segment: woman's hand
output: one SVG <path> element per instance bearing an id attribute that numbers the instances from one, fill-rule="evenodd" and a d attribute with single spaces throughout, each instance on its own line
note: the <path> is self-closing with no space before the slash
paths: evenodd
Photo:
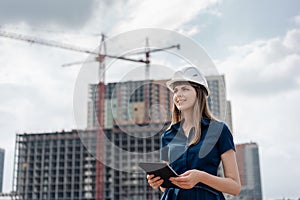
<path id="1" fill-rule="evenodd" d="M 162 180 L 161 177 L 157 176 L 156 178 L 152 173 L 151 175 L 147 175 L 147 179 L 150 186 L 154 189 L 156 189 L 160 187 L 163 182 L 163 178 Z"/>
<path id="2" fill-rule="evenodd" d="M 196 184 L 200 182 L 201 178 L 201 173 L 203 172 L 193 169 L 195 170 L 191 170 L 187 171 L 179 176 L 180 177 L 174 177 L 170 178 L 170 181 L 174 184 L 183 189 L 189 189 L 193 188 Z"/>

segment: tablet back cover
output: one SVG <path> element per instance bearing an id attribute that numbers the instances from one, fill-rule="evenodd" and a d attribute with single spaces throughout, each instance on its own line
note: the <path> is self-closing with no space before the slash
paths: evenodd
<path id="1" fill-rule="evenodd" d="M 171 183 L 172 182 L 168 179 L 171 177 L 174 177 L 179 176 L 172 169 L 168 164 L 164 163 L 155 163 L 145 162 L 143 163 L 139 163 L 139 166 L 148 174 L 153 174 L 156 176 L 160 176 L 164 181 L 161 187 L 168 188 L 177 188 L 179 187 L 175 185 Z"/>

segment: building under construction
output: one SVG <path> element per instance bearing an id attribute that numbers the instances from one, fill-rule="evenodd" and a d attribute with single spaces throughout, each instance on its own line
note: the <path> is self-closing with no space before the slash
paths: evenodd
<path id="1" fill-rule="evenodd" d="M 14 184 L 15 190 L 19 199 L 46 200 L 90 200 L 95 199 L 96 187 L 96 160 L 91 151 L 96 148 L 96 130 L 74 131 L 68 131 L 44 133 L 17 134 L 16 141 L 16 158 Z M 127 125 L 122 127 L 139 135 L 139 137 L 132 135 L 124 134 L 123 130 L 117 127 L 105 131 L 106 138 L 104 171 L 103 190 L 103 199 L 158 199 L 160 196 L 160 192 L 150 189 L 146 182 L 145 175 L 138 167 L 138 162 L 145 161 L 158 161 L 159 157 L 159 140 L 161 132 L 156 131 L 161 128 L 160 124 L 152 124 L 150 129 L 138 129 Z"/>
<path id="2" fill-rule="evenodd" d="M 82 143 L 77 131 L 73 130 L 74 131 L 68 131 L 44 133 L 17 134 L 16 139 L 14 183 L 14 190 L 20 199 L 47 199 L 51 200 L 58 199 L 72 200 L 87 199 L 93 199 L 95 190 L 95 160 Z M 90 148 L 95 148 L 95 131 L 86 131 L 87 137 L 90 138 Z"/>
<path id="3" fill-rule="evenodd" d="M 172 94 L 168 89 L 165 84 L 167 80 L 149 80 L 145 81 L 132 81 L 113 83 L 108 83 L 105 88 L 104 105 L 104 129 L 111 128 L 117 124 L 119 125 L 140 124 L 152 122 L 153 123 L 159 123 L 163 121 L 170 121 L 172 105 L 173 105 L 172 98 Z M 226 88 L 224 75 L 206 76 L 209 87 L 211 93 L 208 99 L 210 109 L 215 117 L 226 122 L 228 126 L 232 129 L 231 107 L 230 102 L 226 98 Z M 98 107 L 98 84 L 90 84 L 89 87 L 88 115 L 87 120 L 87 128 L 94 128 L 98 126 L 99 120 L 97 117 L 100 110 Z"/>

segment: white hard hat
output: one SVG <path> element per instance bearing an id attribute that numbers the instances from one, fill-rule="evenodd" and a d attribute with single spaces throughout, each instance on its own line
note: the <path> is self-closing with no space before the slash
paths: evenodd
<path id="1" fill-rule="evenodd" d="M 180 70 L 176 71 L 173 76 L 171 80 L 166 82 L 167 87 L 173 92 L 173 84 L 176 82 L 182 82 L 180 81 L 186 82 L 190 82 L 198 84 L 204 87 L 207 93 L 207 96 L 209 96 L 210 92 L 207 82 L 203 74 L 201 74 L 197 68 L 192 66 L 188 67 L 185 67 Z"/>

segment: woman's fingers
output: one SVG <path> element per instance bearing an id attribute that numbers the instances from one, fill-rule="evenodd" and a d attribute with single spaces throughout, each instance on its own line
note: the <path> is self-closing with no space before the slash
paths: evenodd
<path id="1" fill-rule="evenodd" d="M 190 181 L 189 180 L 189 178 L 184 176 L 179 176 L 181 177 L 171 177 L 170 180 L 172 182 L 181 183 Z"/>
<path id="2" fill-rule="evenodd" d="M 150 174 L 152 175 L 147 175 L 147 178 L 148 180 L 153 178 L 154 176 L 154 174 Z"/>
<path id="3" fill-rule="evenodd" d="M 163 183 L 163 178 L 162 180 L 159 176 L 155 177 L 154 175 L 149 175 L 147 176 L 148 182 L 151 187 L 156 189 L 157 188 Z"/>
<path id="4" fill-rule="evenodd" d="M 156 181 L 149 185 L 151 186 L 151 187 L 155 189 L 160 187 L 163 182 L 163 179 L 158 179 L 160 180 Z"/>

